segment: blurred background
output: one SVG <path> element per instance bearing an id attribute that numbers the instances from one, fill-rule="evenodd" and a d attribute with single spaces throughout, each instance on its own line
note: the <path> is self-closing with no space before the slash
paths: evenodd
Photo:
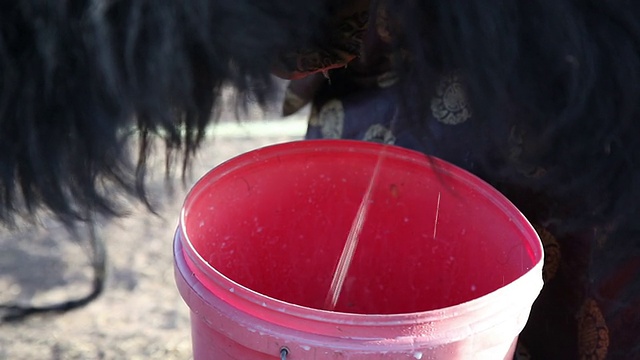
<path id="1" fill-rule="evenodd" d="M 165 179 L 163 151 L 158 147 L 147 182 L 151 201 L 158 213 L 154 215 L 139 203 L 129 206 L 130 216 L 101 222 L 97 231 L 104 240 L 108 256 L 106 286 L 102 295 L 85 307 L 63 314 L 37 315 L 18 322 L 0 323 L 0 359 L 191 359 L 189 311 L 176 290 L 173 274 L 172 241 L 183 199 L 191 185 L 206 172 L 218 164 L 238 154 L 270 144 L 301 139 L 306 131 L 306 113 L 283 119 L 279 117 L 279 108 L 261 110 L 250 108 L 238 118 L 230 105 L 222 114 L 219 124 L 212 127 L 183 184 L 177 169 L 169 185 Z M 92 278 L 90 249 L 87 241 L 74 240 L 61 224 L 43 214 L 39 219 L 39 226 L 27 225 L 11 230 L 0 227 L 0 304 L 13 303 L 44 305 L 82 296 L 90 291 Z M 80 237 L 87 236 L 87 229 L 80 226 Z M 226 98 L 232 103 L 232 95 Z"/>

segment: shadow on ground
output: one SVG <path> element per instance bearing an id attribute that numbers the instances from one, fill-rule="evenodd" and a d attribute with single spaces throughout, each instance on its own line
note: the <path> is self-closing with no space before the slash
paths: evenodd
<path id="1" fill-rule="evenodd" d="M 160 216 L 152 215 L 142 206 L 132 206 L 132 216 L 99 224 L 99 232 L 105 240 L 109 258 L 107 285 L 102 296 L 84 308 L 61 315 L 35 316 L 21 322 L 0 325 L 0 359 L 191 359 L 189 313 L 175 287 L 173 276 L 172 240 L 181 204 L 186 192 L 176 180 L 172 196 L 166 191 L 161 161 L 157 161 L 148 186 Z M 91 273 L 87 244 L 76 241 L 57 223 L 45 217 L 40 227 L 27 227 L 10 232 L 4 229 L 0 233 L 0 303 L 15 301 L 24 303 L 45 304 L 81 296 L 90 290 Z M 282 135 L 278 136 L 245 137 L 236 133 L 233 137 L 219 137 L 205 145 L 196 161 L 187 187 L 215 165 L 237 154 L 268 144 L 296 139 L 301 136 Z"/>

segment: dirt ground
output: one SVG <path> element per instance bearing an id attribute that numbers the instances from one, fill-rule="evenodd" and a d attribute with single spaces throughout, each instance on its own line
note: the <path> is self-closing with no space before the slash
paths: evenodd
<path id="1" fill-rule="evenodd" d="M 172 258 L 172 241 L 182 201 L 186 193 L 177 178 L 172 196 L 166 190 L 161 162 L 158 161 L 150 178 L 149 188 L 159 216 L 154 215 L 138 205 L 131 207 L 131 216 L 99 224 L 99 233 L 105 239 L 108 255 L 107 285 L 101 297 L 83 308 L 60 315 L 35 316 L 21 322 L 0 324 L 0 359 L 191 359 L 189 311 L 175 288 Z M 89 290 L 91 277 L 87 245 L 72 239 L 62 226 L 49 218 L 43 216 L 40 227 L 31 226 L 12 231 L 0 228 L 0 304 L 11 302 L 45 304 L 80 296 Z M 290 122 L 283 128 L 257 123 L 241 127 L 221 126 L 213 140 L 208 141 L 196 160 L 187 187 L 215 165 L 237 154 L 269 144 L 301 138 L 304 125 L 301 118 Z"/>

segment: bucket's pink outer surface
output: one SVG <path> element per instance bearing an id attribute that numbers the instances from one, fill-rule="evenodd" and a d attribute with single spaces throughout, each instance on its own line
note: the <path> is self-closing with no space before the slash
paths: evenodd
<path id="1" fill-rule="evenodd" d="M 520 212 L 498 192 L 474 176 L 443 161 L 397 147 L 361 142 L 325 140 L 282 144 L 247 153 L 218 166 L 199 181 L 187 196 L 174 242 L 176 278 L 179 291 L 191 310 L 194 359 L 279 359 L 282 347 L 289 349 L 288 359 L 512 359 L 517 337 L 527 321 L 530 309 L 542 286 L 542 246 L 536 233 Z M 322 310 L 336 264 L 349 230 L 377 163 L 381 164 L 364 229 L 335 312 Z"/>

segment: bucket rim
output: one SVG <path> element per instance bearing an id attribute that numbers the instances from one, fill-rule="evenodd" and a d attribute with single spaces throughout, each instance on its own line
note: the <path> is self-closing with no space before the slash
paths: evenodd
<path id="1" fill-rule="evenodd" d="M 538 293 L 542 287 L 543 246 L 537 232 L 521 212 L 500 192 L 472 173 L 436 157 L 393 145 L 342 139 L 322 139 L 320 140 L 298 140 L 262 147 L 242 154 L 224 162 L 209 171 L 199 179 L 188 193 L 181 209 L 176 239 L 187 258 L 187 263 L 196 267 L 198 271 L 207 274 L 212 282 L 221 289 L 232 292 L 235 297 L 259 307 L 309 320 L 320 320 L 327 323 L 390 326 L 415 324 L 415 319 L 419 317 L 421 322 L 440 321 L 487 308 L 487 304 L 495 309 L 496 313 L 503 311 L 506 302 L 505 293 L 519 287 L 520 292 Z M 244 161 L 263 161 L 270 158 L 303 151 L 324 152 L 328 150 L 344 152 L 368 152 L 379 154 L 382 149 L 388 149 L 387 156 L 402 156 L 407 160 L 423 166 L 427 165 L 445 176 L 454 177 L 488 197 L 498 207 L 509 214 L 510 220 L 514 222 L 532 250 L 532 266 L 516 279 L 491 292 L 468 301 L 438 309 L 394 314 L 364 314 L 333 311 L 309 307 L 283 301 L 255 291 L 231 279 L 209 264 L 198 252 L 189 238 L 188 230 L 185 225 L 190 203 L 214 181 L 232 172 L 243 165 Z M 175 257 L 179 256 L 177 243 Z"/>

